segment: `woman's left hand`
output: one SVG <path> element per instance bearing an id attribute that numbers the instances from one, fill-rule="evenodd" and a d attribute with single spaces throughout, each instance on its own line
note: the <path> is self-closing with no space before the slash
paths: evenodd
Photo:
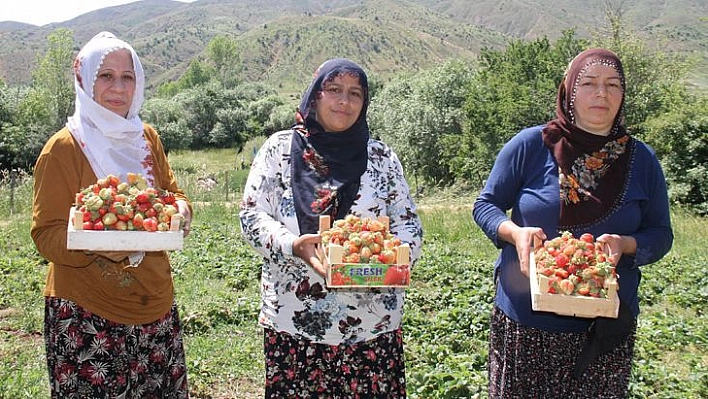
<path id="1" fill-rule="evenodd" d="M 179 212 L 182 216 L 184 221 L 183 229 L 183 233 L 185 237 L 190 233 L 192 218 L 191 212 L 187 202 L 183 200 L 177 200 L 176 203 Z"/>
<path id="2" fill-rule="evenodd" d="M 602 234 L 596 240 L 598 243 L 602 243 L 604 247 L 603 250 L 608 253 L 609 260 L 613 265 L 617 265 L 620 259 L 623 254 L 632 254 L 636 253 L 636 240 L 630 236 L 622 236 L 615 234 Z"/>

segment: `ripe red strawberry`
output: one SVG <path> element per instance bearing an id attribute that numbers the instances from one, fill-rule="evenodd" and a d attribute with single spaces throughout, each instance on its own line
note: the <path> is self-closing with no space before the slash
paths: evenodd
<path id="1" fill-rule="evenodd" d="M 135 199 L 138 203 L 139 204 L 147 204 L 151 201 L 150 200 L 148 193 L 144 192 L 142 192 L 137 195 L 136 195 Z"/>
<path id="2" fill-rule="evenodd" d="M 158 226 L 158 222 L 157 221 L 154 217 L 150 217 L 143 220 L 143 226 L 146 232 L 147 231 L 152 232 L 157 231 Z"/>
<path id="3" fill-rule="evenodd" d="M 164 192 L 161 196 L 162 201 L 166 204 L 174 204 L 176 203 L 176 199 L 174 194 L 170 192 Z"/>
<path id="4" fill-rule="evenodd" d="M 132 220 L 132 224 L 134 228 L 139 230 L 143 228 L 144 220 L 143 214 L 141 213 L 136 213 Z"/>

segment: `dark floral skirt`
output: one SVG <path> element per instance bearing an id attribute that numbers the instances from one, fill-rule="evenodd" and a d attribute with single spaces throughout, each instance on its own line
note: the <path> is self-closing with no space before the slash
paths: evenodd
<path id="1" fill-rule="evenodd" d="M 52 398 L 141 398 L 188 398 L 187 376 L 181 329 L 176 306 L 160 319 L 152 323 L 141 325 L 125 325 L 111 322 L 84 309 L 71 301 L 48 296 L 45 300 L 45 343 Z"/>
<path id="2" fill-rule="evenodd" d="M 489 358 L 489 398 L 571 398 L 575 399 L 590 398 L 627 398 L 628 385 L 632 367 L 632 360 L 636 331 L 636 327 L 624 341 L 613 350 L 596 358 L 578 380 L 572 376 L 575 364 L 588 336 L 588 333 L 557 333 L 526 327 L 509 318 L 498 308 L 494 307 L 491 320 Z"/>
<path id="3" fill-rule="evenodd" d="M 286 333 L 278 332 L 265 328 L 264 333 L 264 345 L 266 380 L 265 398 L 358 399 L 370 399 L 381 398 L 400 399 L 406 397 L 404 356 L 402 333 L 401 329 L 380 335 L 374 339 L 350 345 L 326 345 L 298 339 Z"/>

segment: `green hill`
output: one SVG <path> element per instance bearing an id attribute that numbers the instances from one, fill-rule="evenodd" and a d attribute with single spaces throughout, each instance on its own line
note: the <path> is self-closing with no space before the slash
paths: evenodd
<path id="1" fill-rule="evenodd" d="M 101 30 L 110 30 L 133 45 L 139 53 L 147 71 L 149 89 L 178 77 L 193 58 L 201 56 L 208 42 L 216 35 L 226 35 L 237 39 L 244 64 L 244 78 L 265 81 L 284 88 L 301 87 L 309 80 L 310 73 L 323 59 L 335 56 L 346 56 L 359 62 L 371 72 L 383 78 L 402 72 L 428 68 L 445 59 L 456 57 L 473 62 L 483 47 L 501 48 L 512 38 L 532 39 L 543 36 L 555 39 L 566 29 L 575 28 L 578 35 L 588 37 L 604 27 L 606 4 L 620 4 L 622 14 L 634 30 L 666 49 L 694 55 L 700 60 L 693 77 L 701 85 L 708 82 L 708 21 L 708 2 L 693 0 L 645 0 L 623 1 L 597 0 L 364 0 L 311 0 L 303 3 L 292 0 L 200 0 L 190 3 L 167 0 L 144 0 L 138 2 L 97 10 L 67 21 L 39 27 L 10 21 L 0 22 L 0 78 L 10 85 L 29 84 L 36 59 L 46 48 L 47 36 L 57 28 L 68 28 L 74 32 L 76 49 Z"/>

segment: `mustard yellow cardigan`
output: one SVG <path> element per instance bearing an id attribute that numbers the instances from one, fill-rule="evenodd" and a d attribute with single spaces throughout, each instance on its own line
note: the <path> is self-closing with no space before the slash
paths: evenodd
<path id="1" fill-rule="evenodd" d="M 164 316 L 170 309 L 174 299 L 174 290 L 169 257 L 165 251 L 146 253 L 144 259 L 137 268 L 126 268 L 123 262 L 115 263 L 80 250 L 67 250 L 67 228 L 70 209 L 74 203 L 76 192 L 95 183 L 97 178 L 78 144 L 66 127 L 49 138 L 38 158 L 34 170 L 33 218 L 31 228 L 31 236 L 40 254 L 50 262 L 44 295 L 67 299 L 108 320 L 123 324 L 143 324 L 152 322 Z M 156 186 L 175 193 L 177 200 L 188 200 L 178 186 L 157 133 L 151 126 L 144 124 L 144 132 L 154 160 L 153 170 Z"/>

